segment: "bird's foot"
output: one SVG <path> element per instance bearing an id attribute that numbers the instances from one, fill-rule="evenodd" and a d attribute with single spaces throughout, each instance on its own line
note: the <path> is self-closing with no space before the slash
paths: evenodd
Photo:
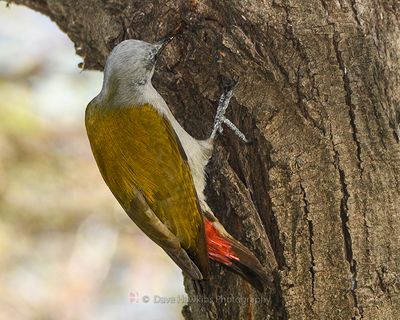
<path id="1" fill-rule="evenodd" d="M 228 108 L 230 100 L 233 94 L 233 92 L 236 82 L 229 86 L 230 87 L 225 87 L 223 92 L 220 98 L 215 119 L 214 122 L 214 126 L 210 138 L 212 140 L 214 140 L 218 133 L 221 134 L 223 133 L 223 129 L 222 124 L 226 124 L 237 136 L 246 143 L 250 142 L 243 133 L 228 119 L 225 116 L 226 109 Z"/>

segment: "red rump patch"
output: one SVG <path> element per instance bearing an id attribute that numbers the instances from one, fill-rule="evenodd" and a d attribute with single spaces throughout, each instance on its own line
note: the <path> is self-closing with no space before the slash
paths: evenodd
<path id="1" fill-rule="evenodd" d="M 224 238 L 214 225 L 208 219 L 204 219 L 206 237 L 208 246 L 208 254 L 211 259 L 221 263 L 229 266 L 233 264 L 231 260 L 240 260 L 235 254 L 232 248 L 232 243 L 226 238 Z"/>

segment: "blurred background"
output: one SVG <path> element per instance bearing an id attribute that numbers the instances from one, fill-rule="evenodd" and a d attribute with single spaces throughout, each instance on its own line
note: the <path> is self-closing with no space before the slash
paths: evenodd
<path id="1" fill-rule="evenodd" d="M 0 2 L 0 319 L 179 319 L 182 303 L 158 303 L 158 297 L 185 298 L 182 283 L 182 274 L 165 253 L 143 235 L 125 214 L 104 184 L 93 159 L 84 129 L 84 107 L 101 89 L 102 73 L 82 71 L 76 66 L 83 60 L 75 54 L 72 42 L 45 16 L 26 8 Z"/>

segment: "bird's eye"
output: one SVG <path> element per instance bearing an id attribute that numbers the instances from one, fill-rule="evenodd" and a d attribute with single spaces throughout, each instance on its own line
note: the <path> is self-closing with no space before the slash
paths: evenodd
<path id="1" fill-rule="evenodd" d="M 144 79 L 140 80 L 136 83 L 139 85 L 145 85 L 147 81 L 145 80 L 147 79 Z"/>

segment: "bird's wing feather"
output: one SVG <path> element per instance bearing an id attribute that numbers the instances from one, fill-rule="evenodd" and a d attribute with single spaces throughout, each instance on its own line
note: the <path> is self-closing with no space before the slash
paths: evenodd
<path id="1" fill-rule="evenodd" d="M 130 215 L 132 219 L 140 228 L 143 232 L 150 236 L 152 240 L 163 248 L 176 264 L 190 276 L 194 279 L 203 279 L 203 275 L 199 269 L 189 256 L 186 251 L 182 248 L 179 240 L 166 226 L 158 217 L 149 206 L 141 193 L 137 191 L 137 196 L 131 202 L 131 209 L 128 211 L 134 213 Z"/>
<path id="2" fill-rule="evenodd" d="M 105 181 L 115 196 L 135 223 L 154 241 L 158 244 L 185 270 L 180 260 L 186 260 L 185 254 L 176 246 L 172 235 L 178 240 L 180 246 L 205 277 L 208 267 L 208 260 L 203 221 L 190 169 L 183 149 L 169 121 L 153 107 L 149 105 L 115 108 L 105 108 L 98 104 L 92 103 L 87 107 L 86 120 L 86 126 L 93 153 Z"/>

